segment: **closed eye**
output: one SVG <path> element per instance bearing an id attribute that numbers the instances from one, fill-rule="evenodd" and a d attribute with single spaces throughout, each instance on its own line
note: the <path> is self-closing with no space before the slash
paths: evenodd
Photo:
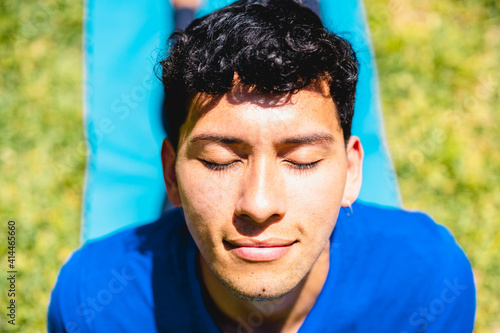
<path id="1" fill-rule="evenodd" d="M 224 164 L 207 161 L 208 160 L 199 159 L 208 169 L 216 171 L 223 171 L 228 169 L 236 163 L 239 161 L 233 161 L 228 163 L 224 163 Z"/>
<path id="2" fill-rule="evenodd" d="M 319 160 L 314 162 L 308 163 L 298 163 L 290 161 L 286 161 L 291 168 L 301 171 L 304 170 L 310 170 L 316 168 L 318 164 L 321 160 Z"/>

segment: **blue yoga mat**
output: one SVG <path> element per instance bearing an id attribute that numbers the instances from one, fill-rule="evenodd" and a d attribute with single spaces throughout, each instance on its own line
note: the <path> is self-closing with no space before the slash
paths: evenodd
<path id="1" fill-rule="evenodd" d="M 160 154 L 161 143 L 165 135 L 161 122 L 160 110 L 163 99 L 163 89 L 154 72 L 155 65 L 162 53 L 169 35 L 174 30 L 173 9 L 168 1 L 124 1 L 113 0 L 103 1 L 87 0 L 85 7 L 84 46 L 84 129 L 88 144 L 88 154 L 82 214 L 82 242 L 108 234 L 120 229 L 146 223 L 155 220 L 161 213 L 166 197 L 163 181 Z M 388 206 L 400 206 L 401 202 L 396 178 L 385 140 L 375 65 L 363 4 L 356 0 L 339 1 L 320 1 L 322 17 L 327 27 L 345 37 L 353 44 L 361 64 L 352 134 L 360 136 L 365 152 L 363 179 L 360 200 Z M 204 2 L 197 15 L 205 14 L 230 2 L 226 0 Z"/>

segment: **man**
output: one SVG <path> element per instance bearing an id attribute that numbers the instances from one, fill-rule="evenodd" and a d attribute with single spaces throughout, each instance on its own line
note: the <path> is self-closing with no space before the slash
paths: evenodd
<path id="1" fill-rule="evenodd" d="M 61 271 L 49 306 L 49 332 L 121 331 L 209 332 L 472 332 L 474 319 L 475 293 L 470 264 L 448 231 L 420 213 L 354 204 L 360 188 L 363 151 L 359 139 L 350 133 L 357 76 L 357 66 L 354 52 L 345 40 L 325 30 L 315 13 L 290 0 L 242 0 L 195 21 L 185 31 L 175 34 L 170 54 L 162 63 L 169 133 L 161 151 L 166 187 L 170 201 L 179 208 L 166 213 L 159 221 L 87 245 L 75 253 Z"/>

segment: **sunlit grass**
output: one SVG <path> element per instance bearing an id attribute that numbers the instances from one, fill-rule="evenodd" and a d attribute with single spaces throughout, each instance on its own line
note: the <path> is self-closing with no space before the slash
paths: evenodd
<path id="1" fill-rule="evenodd" d="M 499 132 L 500 80 L 498 69 L 500 62 L 500 26 L 498 1 L 396 1 L 376 0 L 366 2 L 378 61 L 383 104 L 388 138 L 396 167 L 405 207 L 423 209 L 451 230 L 471 260 L 477 283 L 478 307 L 475 332 L 500 332 L 500 220 L 498 214 L 500 203 L 500 136 Z"/>
<path id="2" fill-rule="evenodd" d="M 16 286 L 17 317 L 15 329 L 20 332 L 44 332 L 46 324 L 46 310 L 50 291 L 57 275 L 58 270 L 72 249 L 78 246 L 82 184 L 85 156 L 80 156 L 67 164 L 63 170 L 59 166 L 67 155 L 71 155 L 77 143 L 83 140 L 80 84 L 81 80 L 81 18 L 82 6 L 79 2 L 45 1 L 20 2 L 3 0 L 0 4 L 0 69 L 0 172 L 1 182 L 0 197 L 1 237 L 5 238 L 6 222 L 10 219 L 15 220 L 17 228 L 16 265 L 18 272 Z M 0 279 L 1 305 L 7 304 L 6 279 Z M 6 249 L 3 245 L 0 250 L 2 271 L 6 268 Z M 0 321 L 0 332 L 11 328 L 3 317 Z"/>

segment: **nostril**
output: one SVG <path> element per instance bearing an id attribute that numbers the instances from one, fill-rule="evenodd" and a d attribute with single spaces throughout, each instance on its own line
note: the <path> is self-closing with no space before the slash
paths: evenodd
<path id="1" fill-rule="evenodd" d="M 261 222 L 258 222 L 253 218 L 249 215 L 246 214 L 242 215 L 237 215 L 235 214 L 233 218 L 233 224 L 235 228 L 240 234 L 245 236 L 252 237 L 256 236 L 262 233 L 270 226 L 281 221 L 283 217 L 275 215 Z"/>

